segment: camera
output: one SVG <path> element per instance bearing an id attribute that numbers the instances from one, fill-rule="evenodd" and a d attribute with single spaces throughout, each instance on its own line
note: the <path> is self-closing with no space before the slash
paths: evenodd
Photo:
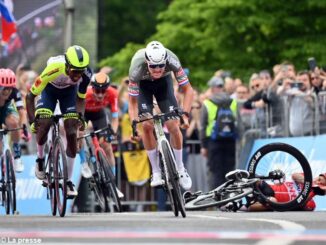
<path id="1" fill-rule="evenodd" d="M 310 71 L 314 71 L 317 66 L 317 63 L 315 58 L 314 57 L 310 57 L 309 59 L 308 57 L 308 63 L 309 69 Z"/>
<path id="2" fill-rule="evenodd" d="M 303 83 L 299 81 L 293 81 L 295 82 L 290 83 L 291 88 L 302 89 L 303 85 Z"/>

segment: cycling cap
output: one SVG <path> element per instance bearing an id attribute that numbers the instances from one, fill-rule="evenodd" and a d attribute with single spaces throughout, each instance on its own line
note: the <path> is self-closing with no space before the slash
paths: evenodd
<path id="1" fill-rule="evenodd" d="M 68 48 L 65 54 L 66 61 L 70 67 L 70 68 L 75 69 L 85 69 L 89 64 L 89 55 L 87 51 L 82 47 L 77 45 L 75 45 Z"/>
<path id="2" fill-rule="evenodd" d="M 3 87 L 10 87 L 15 88 L 16 86 L 16 77 L 14 72 L 10 69 L 0 69 L 0 86 Z"/>
<path id="3" fill-rule="evenodd" d="M 91 85 L 95 88 L 105 89 L 106 88 L 110 85 L 110 80 L 109 76 L 102 72 L 100 72 L 92 76 L 91 81 Z"/>
<path id="4" fill-rule="evenodd" d="M 160 42 L 157 41 L 153 41 L 147 44 L 145 51 L 145 57 L 148 63 L 151 64 L 161 64 L 166 62 L 167 56 L 167 52 L 165 48 Z"/>

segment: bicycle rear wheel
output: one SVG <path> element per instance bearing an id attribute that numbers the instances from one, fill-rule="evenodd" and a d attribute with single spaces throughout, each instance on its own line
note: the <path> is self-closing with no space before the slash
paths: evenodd
<path id="1" fill-rule="evenodd" d="M 67 200 L 67 181 L 68 177 L 67 166 L 67 162 L 66 155 L 64 150 L 64 146 L 62 141 L 59 137 L 54 140 L 53 149 L 53 158 L 54 172 L 55 186 L 57 205 L 58 210 L 61 217 L 65 216 Z"/>
<path id="2" fill-rule="evenodd" d="M 98 151 L 98 158 L 101 170 L 102 169 L 103 174 L 105 186 L 104 192 L 106 191 L 109 198 L 109 201 L 112 201 L 116 211 L 118 212 L 122 212 L 122 207 L 117 191 L 117 187 L 115 183 L 115 178 L 113 174 L 110 166 L 107 159 L 101 151 Z"/>
<path id="3" fill-rule="evenodd" d="M 220 207 L 230 202 L 240 200 L 245 197 L 253 193 L 253 189 L 252 185 L 257 181 L 255 180 L 248 180 L 247 182 L 237 181 L 230 180 L 215 189 L 211 191 L 206 193 L 194 194 L 196 196 L 191 196 L 189 201 L 185 200 L 186 202 L 185 206 L 186 210 L 197 210 L 211 207 L 215 206 Z"/>
<path id="4" fill-rule="evenodd" d="M 168 180 L 170 183 L 173 189 L 172 190 L 172 196 L 174 200 L 174 203 L 176 203 L 178 207 L 178 209 L 183 217 L 184 218 L 186 217 L 186 213 L 183 199 L 179 183 L 179 178 L 178 173 L 176 169 L 175 161 L 170 148 L 167 142 L 163 141 L 162 144 L 162 149 L 163 157 L 165 161 L 167 168 L 169 177 Z"/>
<path id="5" fill-rule="evenodd" d="M 9 211 L 10 213 L 10 209 L 12 214 L 15 214 L 16 210 L 16 181 L 15 172 L 13 168 L 13 158 L 11 153 L 10 150 L 6 150 L 5 156 L 6 158 L 6 167 L 7 185 L 6 183 L 7 189 L 7 201 L 9 205 Z"/>
<path id="6" fill-rule="evenodd" d="M 55 181 L 54 170 L 53 157 L 52 147 L 51 147 L 48 154 L 47 161 L 45 168 L 47 172 L 46 174 L 47 182 L 47 187 L 50 200 L 51 208 L 51 212 L 53 216 L 56 216 L 57 210 L 57 204 L 55 186 Z"/>
<path id="7" fill-rule="evenodd" d="M 303 154 L 299 150 L 292 146 L 284 143 L 271 143 L 262 147 L 255 152 L 249 161 L 248 170 L 251 177 L 263 177 L 267 178 L 270 174 L 271 171 L 279 171 L 284 174 L 284 177 L 277 180 L 274 178 L 265 179 L 266 183 L 270 185 L 274 190 L 277 201 L 269 199 L 261 190 L 257 188 L 258 194 L 271 208 L 277 211 L 287 211 L 303 207 L 308 199 L 312 184 L 312 172 L 309 163 Z M 303 181 L 300 185 L 292 179 L 293 174 L 296 174 L 301 173 L 303 177 Z"/>

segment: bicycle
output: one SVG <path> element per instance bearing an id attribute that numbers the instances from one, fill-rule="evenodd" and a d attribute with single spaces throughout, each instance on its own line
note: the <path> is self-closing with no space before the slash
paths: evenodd
<path id="1" fill-rule="evenodd" d="M 110 139 L 114 134 L 110 124 L 108 126 L 98 130 L 91 132 L 80 137 L 77 139 L 85 139 L 88 150 L 88 157 L 87 155 L 89 165 L 92 171 L 92 177 L 88 179 L 90 188 L 94 193 L 97 200 L 101 208 L 104 212 L 108 212 L 110 210 L 109 206 L 110 203 L 114 205 L 117 212 L 122 212 L 122 206 L 117 191 L 117 187 L 115 183 L 115 177 L 112 171 L 106 155 L 104 149 L 100 146 L 97 134 L 106 131 Z M 91 142 L 90 142 L 89 138 L 91 138 Z"/>
<path id="2" fill-rule="evenodd" d="M 137 124 L 149 120 L 153 120 L 154 126 L 154 133 L 157 140 L 157 147 L 159 152 L 160 166 L 162 172 L 162 176 L 164 183 L 162 186 L 170 200 L 172 211 L 177 218 L 180 210 L 181 215 L 185 218 L 186 216 L 186 212 L 179 182 L 179 177 L 178 173 L 176 169 L 176 163 L 174 155 L 169 142 L 166 137 L 163 129 L 163 125 L 164 121 L 174 118 L 179 118 L 183 124 L 182 115 L 185 113 L 176 107 L 173 111 L 165 113 L 157 114 L 148 117 L 143 119 L 135 120 L 132 123 L 132 128 L 133 136 L 137 136 L 136 132 L 136 128 Z"/>
<path id="3" fill-rule="evenodd" d="M 267 205 L 275 211 L 290 211 L 304 206 L 309 196 L 312 185 L 312 174 L 310 166 L 304 155 L 297 149 L 290 145 L 282 143 L 272 143 L 264 146 L 257 150 L 250 159 L 247 170 L 238 170 L 232 171 L 226 175 L 227 181 L 218 187 L 206 193 L 199 192 L 193 193 L 188 192 L 184 194 L 186 210 L 196 210 L 215 206 L 221 207 L 227 204 L 231 203 L 231 210 L 236 211 L 244 205 L 248 207 L 252 204 L 258 201 Z M 283 202 L 272 198 L 261 190 L 258 183 L 264 181 L 268 184 L 283 184 L 295 186 L 298 191 L 291 193 L 291 199 Z M 300 188 L 293 182 L 289 181 L 293 173 L 302 173 L 304 177 L 304 182 Z"/>
<path id="4" fill-rule="evenodd" d="M 52 126 L 51 124 L 52 131 L 50 139 L 49 150 L 46 160 L 45 169 L 45 179 L 42 184 L 43 186 L 47 188 L 47 198 L 51 203 L 51 212 L 53 216 L 56 216 L 58 210 L 60 216 L 63 217 L 65 216 L 67 204 L 67 183 L 68 177 L 67 160 L 63 142 L 60 135 L 60 129 L 59 120 L 65 116 L 62 114 L 52 115 Z M 39 116 L 36 120 L 41 118 Z"/>
<path id="5" fill-rule="evenodd" d="M 13 157 L 12 153 L 8 144 L 7 134 L 8 132 L 17 131 L 23 129 L 23 134 L 28 136 L 26 124 L 22 127 L 11 129 L 0 129 L 0 139 L 2 147 L 2 152 L 0 161 L 1 163 L 1 174 L 0 185 L 1 197 L 0 195 L 1 201 L 1 205 L 5 207 L 6 214 L 10 214 L 10 209 L 12 212 L 12 214 L 15 214 L 17 210 L 16 211 L 17 206 L 16 199 L 16 178 L 15 174 L 13 161 Z"/>

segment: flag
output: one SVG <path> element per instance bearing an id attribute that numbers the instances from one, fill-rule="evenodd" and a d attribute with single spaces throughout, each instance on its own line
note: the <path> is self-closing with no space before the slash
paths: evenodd
<path id="1" fill-rule="evenodd" d="M 3 0 L 0 0 L 0 8 L 2 27 L 2 41 L 3 43 L 7 43 L 10 39 L 11 36 L 17 31 L 15 18 L 9 9 L 8 3 Z"/>

